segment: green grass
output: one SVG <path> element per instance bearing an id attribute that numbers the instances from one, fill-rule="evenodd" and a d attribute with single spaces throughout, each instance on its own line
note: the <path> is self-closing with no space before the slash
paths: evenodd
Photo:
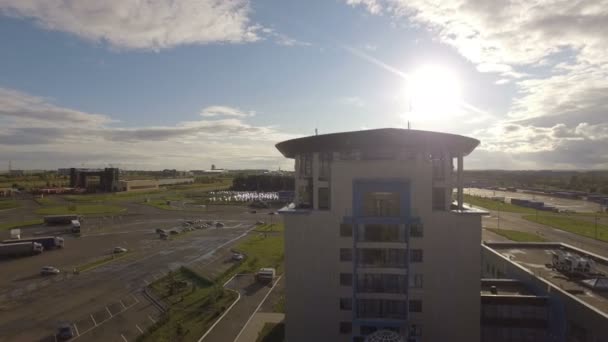
<path id="1" fill-rule="evenodd" d="M 13 200 L 0 200 L 0 210 L 10 209 L 20 207 L 20 205 L 17 201 Z"/>
<path id="2" fill-rule="evenodd" d="M 272 224 L 266 223 L 266 224 L 256 227 L 255 231 L 262 232 L 284 232 L 284 225 L 281 223 L 276 223 Z"/>
<path id="3" fill-rule="evenodd" d="M 136 199 L 142 199 L 148 196 L 158 195 L 163 193 L 165 191 L 161 189 L 161 190 L 146 191 L 136 192 L 122 192 L 103 194 L 94 194 L 72 195 L 66 195 L 62 197 L 68 201 L 75 202 L 83 202 L 87 203 L 94 202 L 113 202 L 128 201 Z"/>
<path id="4" fill-rule="evenodd" d="M 261 330 L 258 335 L 256 342 L 283 342 L 285 339 L 285 327 L 284 323 L 266 323 Z"/>
<path id="5" fill-rule="evenodd" d="M 107 255 L 109 256 L 104 257 L 82 265 L 75 267 L 75 270 L 80 273 L 88 271 L 109 263 L 112 262 L 122 259 L 127 256 L 131 252 L 124 252 L 126 253 Z"/>
<path id="6" fill-rule="evenodd" d="M 238 273 L 253 273 L 258 271 L 262 267 L 272 267 L 276 269 L 278 274 L 282 273 L 284 254 L 284 239 L 283 234 L 271 234 L 266 235 L 262 233 L 255 233 L 237 245 L 234 249 L 246 255 L 246 260 L 242 263 L 232 272 L 228 276 Z M 274 224 L 278 231 L 283 231 L 282 224 Z"/>
<path id="7" fill-rule="evenodd" d="M 8 223 L 1 223 L 0 226 L 0 231 L 9 230 L 15 228 L 23 227 L 28 226 L 40 224 L 44 223 L 42 219 L 34 219 L 32 220 L 24 221 L 20 222 Z"/>
<path id="8" fill-rule="evenodd" d="M 596 234 L 596 227 L 595 222 L 576 218 L 575 217 L 559 215 L 524 215 L 523 218 L 529 221 L 546 225 L 576 234 L 605 241 L 608 241 L 608 225 L 597 223 L 597 237 Z"/>
<path id="9" fill-rule="evenodd" d="M 273 311 L 279 313 L 284 313 L 286 312 L 285 308 L 285 304 L 286 298 L 285 300 L 285 295 L 281 295 L 279 299 L 275 305 L 273 307 Z"/>
<path id="10" fill-rule="evenodd" d="M 546 240 L 540 236 L 536 234 L 525 232 L 513 230 L 486 228 L 488 230 L 494 233 L 502 236 L 510 240 L 518 242 L 545 242 Z"/>
<path id="11" fill-rule="evenodd" d="M 116 214 L 124 211 L 125 209 L 121 207 L 113 205 L 91 204 L 76 204 L 78 205 L 66 206 L 57 206 L 43 207 L 36 210 L 36 213 L 42 215 L 50 215 L 73 214 L 87 215 L 98 214 Z"/>
<path id="12" fill-rule="evenodd" d="M 165 314 L 163 323 L 155 326 L 140 336 L 136 341 L 197 341 L 221 314 L 228 307 L 232 304 L 236 297 L 234 292 L 226 290 L 220 286 L 186 268 L 184 267 L 156 281 L 150 285 L 152 291 L 165 302 L 170 304 L 169 311 Z M 188 284 L 183 288 L 175 288 L 171 291 L 170 284 L 183 281 Z"/>
<path id="13" fill-rule="evenodd" d="M 523 214 L 530 213 L 535 213 L 536 210 L 529 208 L 513 205 L 509 203 L 505 203 L 487 198 L 465 194 L 464 199 L 465 202 L 475 206 L 480 207 L 491 210 L 499 210 L 504 212 L 523 213 Z"/>
<path id="14" fill-rule="evenodd" d="M 155 199 L 153 200 L 146 201 L 141 203 L 147 205 L 154 207 L 158 209 L 169 210 L 180 210 L 179 208 L 173 207 L 168 204 L 167 205 L 167 200 L 159 199 Z"/>
<path id="15" fill-rule="evenodd" d="M 42 197 L 44 198 L 34 198 L 34 201 L 40 205 L 50 206 L 56 203 L 52 198 L 46 197 Z"/>

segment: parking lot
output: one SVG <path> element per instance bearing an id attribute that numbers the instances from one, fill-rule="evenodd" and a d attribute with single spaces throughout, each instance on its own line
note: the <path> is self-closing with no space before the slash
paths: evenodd
<path id="1" fill-rule="evenodd" d="M 142 292 L 143 287 L 183 265 L 199 268 L 214 261 L 214 251 L 245 235 L 265 213 L 251 214 L 245 207 L 218 206 L 205 211 L 181 211 L 163 210 L 131 203 L 125 215 L 110 217 L 84 218 L 81 237 L 63 233 L 66 248 L 47 251 L 35 256 L 0 261 L 0 341 L 55 341 L 54 333 L 61 324 L 71 324 L 75 335 L 73 340 L 92 341 L 133 341 L 159 318 L 160 311 Z M 167 240 L 161 240 L 155 230 L 159 228 L 167 229 L 181 225 L 185 219 L 198 219 L 224 222 L 224 227 L 195 230 L 172 236 Z M 74 268 L 111 255 L 113 248 L 119 246 L 127 248 L 130 252 L 120 259 L 79 274 L 74 272 Z M 39 274 L 40 268 L 49 265 L 61 269 L 61 274 L 43 277 Z M 43 225 L 21 230 L 25 236 L 49 233 Z M 52 235 L 61 233 L 56 230 Z"/>

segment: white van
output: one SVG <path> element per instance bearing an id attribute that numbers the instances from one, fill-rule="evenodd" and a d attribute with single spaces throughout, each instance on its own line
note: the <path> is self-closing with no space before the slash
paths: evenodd
<path id="1" fill-rule="evenodd" d="M 256 274 L 256 280 L 259 282 L 272 282 L 274 279 L 276 274 L 276 270 L 273 268 L 261 268 Z"/>

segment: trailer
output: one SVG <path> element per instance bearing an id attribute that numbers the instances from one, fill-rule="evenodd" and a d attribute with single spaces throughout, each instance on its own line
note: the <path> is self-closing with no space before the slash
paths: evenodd
<path id="1" fill-rule="evenodd" d="M 72 220 L 81 221 L 82 217 L 82 216 L 74 214 L 69 214 L 67 215 L 53 215 L 45 216 L 44 219 L 44 223 L 49 225 L 66 224 L 71 224 Z"/>
<path id="2" fill-rule="evenodd" d="M 64 240 L 62 237 L 46 236 L 44 237 L 37 237 L 21 239 L 4 240 L 2 243 L 7 244 L 12 244 L 24 242 L 35 242 L 41 244 L 45 249 L 64 248 Z"/>
<path id="3" fill-rule="evenodd" d="M 561 251 L 554 251 L 552 254 L 552 267 L 556 270 L 568 276 L 581 277 L 586 277 L 594 274 L 595 264 L 593 260 L 572 253 Z"/>
<path id="4" fill-rule="evenodd" d="M 21 242 L 17 243 L 5 244 L 0 244 L 0 257 L 12 257 L 27 256 L 39 254 L 43 251 L 44 247 L 40 243 L 32 242 Z"/>

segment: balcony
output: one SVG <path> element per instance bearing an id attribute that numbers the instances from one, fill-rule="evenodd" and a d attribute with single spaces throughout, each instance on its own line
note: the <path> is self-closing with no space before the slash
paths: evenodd
<path id="1" fill-rule="evenodd" d="M 359 299 L 357 302 L 357 310 L 356 315 L 357 319 L 369 321 L 374 320 L 394 320 L 401 321 L 407 319 L 407 301 L 403 300 L 390 300 L 368 299 Z"/>

